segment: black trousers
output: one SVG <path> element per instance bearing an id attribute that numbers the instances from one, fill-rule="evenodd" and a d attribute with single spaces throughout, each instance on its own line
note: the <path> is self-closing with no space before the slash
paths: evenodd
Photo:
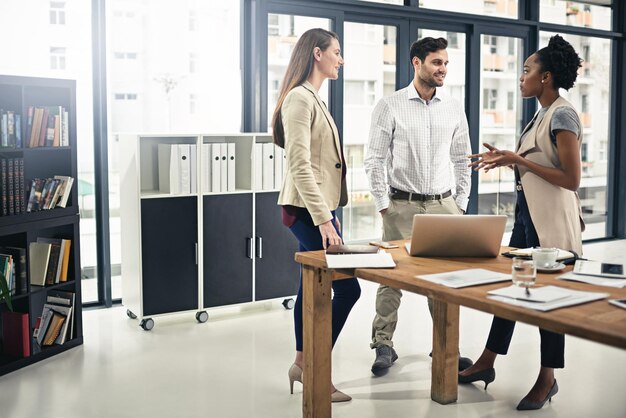
<path id="1" fill-rule="evenodd" d="M 509 246 L 521 248 L 540 246 L 539 240 L 530 215 L 524 193 L 521 191 L 517 193 L 517 203 L 515 211 L 515 221 Z M 541 329 L 540 328 L 541 344 L 540 350 L 541 354 L 541 366 L 552 368 L 564 368 L 564 335 Z M 494 316 L 487 343 L 486 348 L 498 354 L 507 354 L 515 326 L 515 321 L 512 321 Z"/>

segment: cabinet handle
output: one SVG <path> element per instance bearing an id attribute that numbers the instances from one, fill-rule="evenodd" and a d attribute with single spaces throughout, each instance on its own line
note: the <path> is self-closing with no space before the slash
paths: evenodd
<path id="1" fill-rule="evenodd" d="M 252 254 L 252 237 L 247 237 L 246 240 L 246 256 L 251 259 L 253 259 Z"/>
<path id="2" fill-rule="evenodd" d="M 262 237 L 258 237 L 257 235 L 256 239 L 257 241 L 256 250 L 256 254 L 257 258 L 261 259 L 263 258 L 262 253 Z"/>
<path id="3" fill-rule="evenodd" d="M 195 246 L 195 262 L 197 266 L 198 264 L 198 244 L 196 241 Z"/>

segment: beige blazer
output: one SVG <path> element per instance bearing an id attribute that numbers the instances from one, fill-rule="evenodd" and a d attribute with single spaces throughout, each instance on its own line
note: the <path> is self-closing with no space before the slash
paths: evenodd
<path id="1" fill-rule="evenodd" d="M 522 166 L 518 166 L 522 184 L 532 220 L 538 235 L 540 246 L 545 247 L 554 247 L 575 251 L 578 255 L 582 255 L 582 231 L 584 231 L 584 222 L 578 193 L 552 184 Z M 541 121 L 526 129 L 528 135 L 520 146 L 518 142 L 518 154 L 533 162 L 546 167 L 556 168 L 560 166 L 557 149 L 550 139 L 550 122 L 555 109 L 562 106 L 573 106 L 560 96 L 546 112 Z M 578 136 L 579 148 L 582 142 L 582 125 Z"/>
<path id="2" fill-rule="evenodd" d="M 286 97 L 281 108 L 285 139 L 286 173 L 278 200 L 278 205 L 290 205 L 307 208 L 316 226 L 332 219 L 331 211 L 347 203 L 347 190 L 345 181 L 342 177 L 342 169 L 341 146 L 337 129 L 332 117 L 313 86 L 309 82 L 305 82 L 291 90 Z"/>

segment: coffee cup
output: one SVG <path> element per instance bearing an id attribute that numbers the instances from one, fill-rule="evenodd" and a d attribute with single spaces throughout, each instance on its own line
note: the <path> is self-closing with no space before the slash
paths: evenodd
<path id="1" fill-rule="evenodd" d="M 537 269 L 555 267 L 558 253 L 558 249 L 554 248 L 535 248 L 532 252 L 532 259 Z"/>

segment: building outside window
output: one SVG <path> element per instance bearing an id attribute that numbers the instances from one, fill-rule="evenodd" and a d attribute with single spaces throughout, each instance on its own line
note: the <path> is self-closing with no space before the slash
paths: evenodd
<path id="1" fill-rule="evenodd" d="M 50 24 L 55 25 L 65 25 L 65 2 L 61 1 L 50 1 Z"/>
<path id="2" fill-rule="evenodd" d="M 50 68 L 53 70 L 66 70 L 66 47 L 50 47 Z"/>

